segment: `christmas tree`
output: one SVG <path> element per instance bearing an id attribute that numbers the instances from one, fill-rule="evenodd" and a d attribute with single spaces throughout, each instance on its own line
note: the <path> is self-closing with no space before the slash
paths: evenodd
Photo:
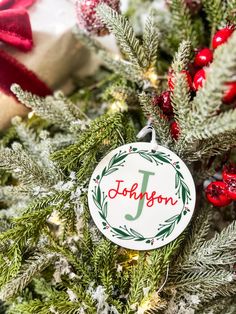
<path id="1" fill-rule="evenodd" d="M 120 13 L 118 0 L 91 1 L 79 0 L 77 6 L 79 26 L 75 28 L 75 36 L 102 59 L 103 64 L 95 75 L 77 83 L 79 89 L 68 99 L 60 91 L 44 99 L 22 90 L 17 84 L 11 88 L 20 102 L 33 110 L 28 119 L 14 118 L 12 127 L 2 135 L 0 153 L 1 181 L 0 287 L 1 313 L 16 314 L 83 314 L 186 313 L 236 313 L 236 277 L 234 271 L 236 256 L 235 190 L 236 174 L 234 164 L 236 137 L 236 112 L 235 108 L 236 92 L 236 32 L 234 28 L 236 21 L 236 0 L 169 0 L 164 11 L 156 8 L 157 1 L 143 0 L 131 1 L 126 16 Z M 119 146 L 137 141 L 136 136 L 148 121 L 155 130 L 158 144 L 166 147 L 175 153 L 186 163 L 194 178 L 197 194 L 196 208 L 190 224 L 177 239 L 157 249 L 146 251 L 134 251 L 120 247 L 104 237 L 91 218 L 87 198 L 89 181 L 97 164 L 108 153 Z M 115 55 L 105 49 L 93 35 L 103 35 L 109 32 L 114 33 L 122 55 Z M 143 18 L 148 9 L 152 9 L 144 25 Z"/>

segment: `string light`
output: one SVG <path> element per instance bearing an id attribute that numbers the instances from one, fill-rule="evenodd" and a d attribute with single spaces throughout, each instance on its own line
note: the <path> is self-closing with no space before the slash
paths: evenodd
<path id="1" fill-rule="evenodd" d="M 54 211 L 53 211 L 51 215 L 48 219 L 47 221 L 52 224 L 59 226 L 61 225 L 62 221 L 59 217 L 59 216 L 58 212 Z"/>
<path id="2" fill-rule="evenodd" d="M 150 310 L 150 300 L 147 300 L 141 304 L 138 308 L 137 314 L 144 314 L 149 308 Z"/>
<path id="3" fill-rule="evenodd" d="M 157 74 L 154 69 L 155 68 L 151 68 L 144 74 L 144 78 L 145 78 L 150 82 L 153 87 L 157 87 L 159 82 L 158 78 L 159 78 Z"/>
<path id="4" fill-rule="evenodd" d="M 116 101 L 111 104 L 109 112 L 113 113 L 120 112 L 124 112 L 128 111 L 128 105 L 123 101 Z"/>
<path id="5" fill-rule="evenodd" d="M 139 255 L 137 254 L 133 256 L 132 259 L 134 261 L 138 261 L 139 257 Z"/>

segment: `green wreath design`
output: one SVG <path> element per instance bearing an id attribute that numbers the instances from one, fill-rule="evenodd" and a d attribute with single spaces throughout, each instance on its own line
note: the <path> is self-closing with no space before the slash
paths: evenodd
<path id="1" fill-rule="evenodd" d="M 179 162 L 172 163 L 170 156 L 162 152 L 155 151 L 141 150 L 134 147 L 130 147 L 129 152 L 125 151 L 120 151 L 114 155 L 107 166 L 102 170 L 101 175 L 98 175 L 94 181 L 96 184 L 92 193 L 93 200 L 103 221 L 102 220 L 103 229 L 110 229 L 113 236 L 119 239 L 128 240 L 141 241 L 153 245 L 155 239 L 158 240 L 163 240 L 171 235 L 174 230 L 176 225 L 181 221 L 182 217 L 186 215 L 190 211 L 187 206 L 189 201 L 191 200 L 190 191 L 187 185 L 184 181 L 184 178 L 180 171 Z M 107 220 L 108 208 L 107 196 L 101 189 L 101 183 L 103 178 L 119 170 L 119 168 L 124 166 L 126 157 L 132 154 L 139 154 L 143 158 L 157 165 L 162 165 L 166 163 L 172 166 L 176 170 L 175 181 L 176 196 L 183 201 L 183 206 L 181 212 L 166 220 L 163 224 L 159 224 L 157 234 L 153 237 L 148 238 L 131 228 L 129 228 L 125 225 L 118 228 L 111 226 Z"/>

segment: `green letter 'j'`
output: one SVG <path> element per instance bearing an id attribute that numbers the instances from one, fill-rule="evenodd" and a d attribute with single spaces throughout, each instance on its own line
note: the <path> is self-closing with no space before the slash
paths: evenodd
<path id="1" fill-rule="evenodd" d="M 154 173 L 142 170 L 138 170 L 140 171 L 138 172 L 143 174 L 143 180 L 141 190 L 142 196 L 146 192 L 148 184 L 149 176 L 154 175 L 156 174 Z M 145 199 L 145 197 L 143 197 L 139 200 L 138 209 L 136 215 L 134 217 L 129 214 L 126 215 L 125 218 L 130 221 L 133 221 L 138 219 L 142 213 L 143 208 Z"/>

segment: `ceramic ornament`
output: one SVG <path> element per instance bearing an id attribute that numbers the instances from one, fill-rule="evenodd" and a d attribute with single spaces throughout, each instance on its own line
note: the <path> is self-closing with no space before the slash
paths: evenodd
<path id="1" fill-rule="evenodd" d="M 196 196 L 195 185 L 191 174 L 189 170 L 182 160 L 175 154 L 166 148 L 158 145 L 156 150 L 153 150 L 153 144 L 143 142 L 124 145 L 110 152 L 97 166 L 90 180 L 88 195 L 89 206 L 92 217 L 96 225 L 103 235 L 119 246 L 135 250 L 149 250 L 161 247 L 169 243 L 177 238 L 182 233 L 189 223 L 194 211 Z"/>

